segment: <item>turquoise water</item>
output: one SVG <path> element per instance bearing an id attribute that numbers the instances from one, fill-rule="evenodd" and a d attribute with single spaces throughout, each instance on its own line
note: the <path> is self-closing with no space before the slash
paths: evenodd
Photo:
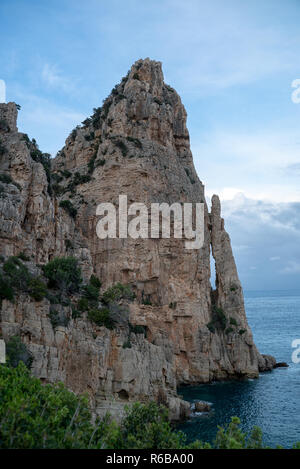
<path id="1" fill-rule="evenodd" d="M 289 364 L 289 368 L 276 369 L 269 373 L 261 374 L 259 379 L 240 382 L 225 382 L 179 389 L 179 393 L 188 401 L 204 400 L 213 404 L 213 410 L 210 414 L 194 417 L 180 426 L 181 430 L 185 431 L 190 442 L 196 438 L 206 441 L 213 442 L 217 429 L 217 425 L 225 425 L 234 414 L 241 419 L 243 430 L 250 430 L 255 424 L 262 428 L 264 436 L 264 442 L 271 446 L 279 444 L 287 448 L 291 447 L 293 443 L 300 440 L 300 364 L 292 363 L 292 354 L 294 350 L 291 345 L 294 339 L 300 339 L 300 291 L 291 291 L 287 292 L 245 292 L 245 303 L 248 320 L 253 332 L 255 342 L 261 353 L 270 354 L 276 357 L 277 361 L 284 361 Z"/>

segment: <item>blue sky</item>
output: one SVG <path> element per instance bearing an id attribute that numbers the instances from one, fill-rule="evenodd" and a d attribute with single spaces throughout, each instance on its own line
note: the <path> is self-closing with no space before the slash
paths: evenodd
<path id="1" fill-rule="evenodd" d="M 112 0 L 1 0 L 0 5 L 0 78 L 6 81 L 8 99 L 23 105 L 19 117 L 19 129 L 37 139 L 42 150 L 54 154 L 62 147 L 69 132 L 99 105 L 136 59 L 148 57 L 162 61 L 166 82 L 172 85 L 181 96 L 188 113 L 188 124 L 196 169 L 201 180 L 205 183 L 207 195 L 220 194 L 227 228 L 230 233 L 242 282 L 247 289 L 261 289 L 298 288 L 300 277 L 300 125 L 300 105 L 291 101 L 291 82 L 300 77 L 299 51 L 300 41 L 300 0 L 186 0 L 152 0 L 147 2 Z"/>

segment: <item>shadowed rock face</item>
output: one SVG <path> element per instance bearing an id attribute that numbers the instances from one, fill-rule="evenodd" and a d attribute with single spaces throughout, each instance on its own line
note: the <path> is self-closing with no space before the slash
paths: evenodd
<path id="1" fill-rule="evenodd" d="M 68 137 L 64 147 L 52 163 L 52 194 L 43 166 L 32 159 L 30 145 L 16 129 L 17 112 L 14 103 L 0 104 L 0 120 L 7 120 L 10 130 L 0 130 L 0 138 L 6 150 L 0 157 L 0 171 L 11 176 L 18 185 L 5 184 L 5 197 L 0 197 L 1 237 L 1 253 L 6 256 L 25 251 L 35 263 L 42 264 L 56 256 L 73 255 L 78 258 L 86 280 L 93 272 L 102 280 L 104 289 L 117 282 L 131 285 L 137 298 L 129 307 L 129 319 L 132 324 L 147 326 L 147 336 L 132 334 L 132 349 L 122 348 L 129 331 L 125 323 L 113 331 L 94 326 L 84 317 L 71 321 L 67 327 L 53 330 L 47 315 L 49 308 L 48 299 L 38 303 L 24 298 L 13 305 L 7 301 L 3 301 L 1 323 L 4 339 L 18 332 L 34 355 L 33 372 L 48 381 L 62 380 L 76 392 L 88 391 L 98 414 L 111 405 L 117 412 L 124 401 L 154 399 L 168 403 L 173 418 L 179 418 L 186 413 L 187 407 L 176 395 L 176 385 L 193 384 L 239 377 L 257 377 L 260 370 L 272 369 L 274 362 L 258 353 L 245 315 L 243 295 L 231 248 L 229 236 L 225 230 L 218 196 L 213 196 L 210 214 L 205 203 L 205 241 L 201 250 L 187 250 L 183 239 L 99 239 L 96 234 L 96 205 L 102 202 L 111 202 L 118 206 L 119 195 L 127 195 L 128 203 L 143 202 L 150 208 L 150 203 L 205 202 L 204 187 L 195 172 L 186 125 L 186 112 L 176 91 L 164 83 L 161 62 L 138 60 L 100 108 Z M 78 212 L 75 220 L 59 207 L 60 200 L 70 200 Z M 210 280 L 210 255 L 211 251 L 216 264 L 216 290 L 212 292 Z M 72 240 L 72 248 L 66 248 L 66 240 Z"/>

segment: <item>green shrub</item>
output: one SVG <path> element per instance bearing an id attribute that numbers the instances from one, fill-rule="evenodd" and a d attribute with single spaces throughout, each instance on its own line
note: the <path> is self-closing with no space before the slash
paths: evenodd
<path id="1" fill-rule="evenodd" d="M 58 184 L 52 184 L 52 186 L 51 186 L 53 191 L 55 195 L 59 196 L 63 194 L 64 193 L 64 189 L 63 186 L 62 186 Z"/>
<path id="2" fill-rule="evenodd" d="M 63 179 L 62 175 L 61 175 L 57 173 L 53 173 L 51 176 L 52 181 L 55 181 L 55 183 L 58 183 L 62 181 Z"/>
<path id="3" fill-rule="evenodd" d="M 224 331 L 226 328 L 227 323 L 227 319 L 225 314 L 222 308 L 214 306 L 213 309 L 213 319 L 212 321 L 216 329 L 217 328 L 218 328 Z"/>
<path id="4" fill-rule="evenodd" d="M 62 200 L 59 205 L 62 208 L 73 218 L 75 218 L 77 214 L 77 210 L 69 200 Z"/>
<path id="5" fill-rule="evenodd" d="M 83 297 L 81 298 L 80 298 L 77 304 L 77 307 L 79 311 L 84 312 L 88 311 L 90 307 L 90 304 L 88 299 Z"/>
<path id="6" fill-rule="evenodd" d="M 240 329 L 239 332 L 240 335 L 242 335 L 246 333 L 246 329 Z"/>
<path id="7" fill-rule="evenodd" d="M 101 117 L 105 120 L 107 118 L 111 104 L 112 104 L 112 100 L 108 98 L 106 98 L 103 103 L 102 108 Z"/>
<path id="8" fill-rule="evenodd" d="M 120 149 L 123 157 L 127 157 L 126 156 L 128 153 L 128 148 L 125 143 L 121 140 L 117 140 L 114 142 L 116 146 Z"/>
<path id="9" fill-rule="evenodd" d="M 206 327 L 208 328 L 211 333 L 215 333 L 215 326 L 213 322 L 209 322 L 211 323 L 208 323 Z"/>
<path id="10" fill-rule="evenodd" d="M 6 345 L 6 352 L 8 364 L 13 367 L 17 367 L 20 362 L 23 362 L 26 367 L 29 368 L 31 367 L 33 359 L 32 354 L 28 350 L 25 344 L 21 340 L 19 336 L 14 336 L 9 339 Z"/>
<path id="11" fill-rule="evenodd" d="M 122 347 L 123 349 L 132 348 L 132 343 L 131 345 L 130 339 L 127 339 L 124 343 Z"/>
<path id="12" fill-rule="evenodd" d="M 94 132 L 90 132 L 90 134 L 86 135 L 84 136 L 86 137 L 84 137 L 86 141 L 90 141 L 94 139 L 95 137 Z"/>
<path id="13" fill-rule="evenodd" d="M 71 257 L 64 257 L 60 258 L 56 258 L 51 261 L 43 267 L 44 274 L 48 280 L 48 286 L 51 288 L 56 288 L 64 292 L 71 293 L 79 291 L 80 286 L 82 281 L 81 274 L 81 270 L 78 266 L 78 262 L 75 258 Z"/>
<path id="14" fill-rule="evenodd" d="M 92 124 L 95 129 L 100 129 L 101 119 L 102 108 L 100 107 L 93 109 L 93 114 L 90 119 L 90 121 L 88 124 L 89 126 L 91 122 Z M 87 120 L 85 120 L 84 123 L 85 126 L 87 124 Z"/>
<path id="15" fill-rule="evenodd" d="M 225 329 L 225 334 L 227 334 L 227 335 L 234 332 L 234 329 L 231 327 L 229 327 Z"/>
<path id="16" fill-rule="evenodd" d="M 51 155 L 48 153 L 44 153 L 40 151 L 36 143 L 37 142 L 33 139 L 32 138 L 31 145 L 33 149 L 29 152 L 32 158 L 35 162 L 41 163 L 45 171 L 48 183 L 48 191 L 51 195 L 51 183 L 50 185 L 51 179 Z"/>
<path id="17" fill-rule="evenodd" d="M 145 305 L 150 305 L 152 306 L 151 298 L 150 295 L 145 295 L 145 297 L 143 293 L 142 300 L 142 304 Z"/>
<path id="18" fill-rule="evenodd" d="M 83 127 L 87 127 L 92 124 L 92 120 L 91 118 L 87 118 L 83 121 L 82 122 Z"/>
<path id="19" fill-rule="evenodd" d="M 62 384 L 52 385 L 48 384 L 43 386 L 39 380 L 31 376 L 21 363 L 15 370 L 5 366 L 0 366 L 0 448 L 20 449 L 88 448 L 90 442 L 95 443 L 99 437 L 97 433 L 97 428 L 91 425 L 91 416 L 88 405 L 88 399 L 84 397 L 79 397 L 66 389 Z M 101 441 L 98 446 L 101 447 Z"/>
<path id="20" fill-rule="evenodd" d="M 235 318 L 230 317 L 230 325 L 238 326 L 238 324 Z"/>
<path id="21" fill-rule="evenodd" d="M 139 77 L 138 73 L 134 73 L 133 78 L 133 79 L 138 80 L 140 81 L 140 77 Z"/>
<path id="22" fill-rule="evenodd" d="M 125 417 L 123 421 L 121 430 L 122 434 L 123 446 L 128 449 L 139 449 L 143 448 L 152 449 L 169 449 L 182 448 L 185 443 L 185 436 L 183 432 L 172 430 L 169 420 L 168 412 L 166 408 L 153 402 L 148 403 L 150 404 L 143 405 L 139 403 L 134 403 L 131 409 L 127 408 Z"/>
<path id="23" fill-rule="evenodd" d="M 59 326 L 67 327 L 69 323 L 69 316 L 68 318 L 64 311 L 60 312 L 56 311 L 58 310 L 50 309 L 49 316 L 49 318 L 53 328 L 54 329 Z"/>
<path id="24" fill-rule="evenodd" d="M 12 179 L 10 175 L 3 173 L 1 174 L 0 175 L 0 182 L 4 183 L 5 184 L 12 184 L 18 188 L 20 190 L 21 190 L 21 186 Z M 1 154 L 1 150 L 0 152 Z"/>
<path id="25" fill-rule="evenodd" d="M 29 262 L 30 260 L 30 258 L 23 252 L 21 252 L 16 256 L 20 259 L 25 262 Z"/>
<path id="26" fill-rule="evenodd" d="M 41 301 L 46 296 L 47 292 L 47 287 L 43 281 L 39 278 L 33 278 L 29 280 L 28 284 L 29 292 L 30 296 L 36 300 L 37 301 Z"/>
<path id="27" fill-rule="evenodd" d="M 99 287 L 96 287 L 90 284 L 83 286 L 83 293 L 85 298 L 92 302 L 98 302 L 99 300 Z"/>
<path id="28" fill-rule="evenodd" d="M 11 282 L 7 279 L 0 273 L 0 303 L 1 301 L 1 300 L 6 299 L 10 301 L 13 301 L 14 297 L 14 291 L 11 285 Z M 1 307 L 1 303 L 0 305 Z"/>
<path id="29" fill-rule="evenodd" d="M 159 105 L 162 105 L 163 104 L 161 100 L 159 98 L 155 97 L 154 96 L 153 101 Z"/>
<path id="30" fill-rule="evenodd" d="M 65 239 L 65 243 L 66 249 L 73 249 L 73 245 L 71 241 L 69 239 Z"/>
<path id="31" fill-rule="evenodd" d="M 263 449 L 262 432 L 258 427 L 254 427 L 250 435 L 243 433 L 240 427 L 240 419 L 237 417 L 232 417 L 231 422 L 224 428 L 220 427 L 218 432 L 213 446 L 217 449 Z"/>
<path id="32" fill-rule="evenodd" d="M 88 312 L 88 319 L 92 322 L 99 326 L 104 326 L 108 329 L 113 329 L 114 327 L 114 321 L 111 319 L 110 314 L 110 310 L 107 308 L 103 308 L 99 309 L 95 308 L 94 309 L 90 309 Z"/>
<path id="33" fill-rule="evenodd" d="M 66 170 L 60 170 L 60 172 L 64 178 L 68 179 L 69 178 L 73 175 L 72 174 L 70 171 Z"/>
<path id="34" fill-rule="evenodd" d="M 105 159 L 99 159 L 101 160 L 97 160 L 95 164 L 96 167 L 105 165 L 106 161 Z"/>
<path id="35" fill-rule="evenodd" d="M 197 441 L 187 445 L 184 433 L 174 430 L 169 422 L 167 409 L 152 402 L 146 404 L 136 403 L 130 408 L 126 406 L 126 414 L 121 424 L 115 423 L 107 414 L 102 420 L 97 419 L 93 424 L 87 396 L 78 396 L 67 390 L 63 384 L 50 384 L 42 385 L 38 379 L 31 376 L 22 362 L 15 369 L 4 365 L 0 366 L 0 449 L 90 449 L 114 449 L 118 450 L 131 449 L 207 449 L 213 448 L 210 444 Z M 259 449 L 264 448 L 262 441 L 262 431 L 255 426 L 250 434 L 243 433 L 240 428 L 240 422 L 237 417 L 233 417 L 230 424 L 224 428 L 219 428 L 213 447 L 220 449 Z M 300 449 L 300 443 L 296 443 L 293 447 Z"/>
<path id="36" fill-rule="evenodd" d="M 1 288 L 0 299 L 7 299 L 13 301 L 15 290 L 27 293 L 37 301 L 41 301 L 47 294 L 47 288 L 43 281 L 39 277 L 35 277 L 31 274 L 26 266 L 22 263 L 21 259 L 28 259 L 22 252 L 19 255 L 10 257 L 3 265 L 3 274 L 0 274 L 0 282 Z"/>
<path id="37" fill-rule="evenodd" d="M 13 181 L 10 175 L 6 174 L 0 174 L 0 182 L 7 184 L 12 184 L 13 182 Z"/>
<path id="38" fill-rule="evenodd" d="M 3 143 L 2 142 L 0 138 L 0 156 L 2 156 L 7 153 L 7 149 Z"/>
<path id="39" fill-rule="evenodd" d="M 147 332 L 147 326 L 137 325 L 132 325 L 129 321 L 129 328 L 130 332 L 134 333 L 135 334 L 141 334 L 145 336 L 146 338 Z"/>
<path id="40" fill-rule="evenodd" d="M 136 147 L 138 147 L 140 149 L 144 148 L 143 147 L 142 143 L 138 138 L 134 138 L 134 137 L 129 136 L 128 135 L 127 140 L 130 142 L 134 143 Z"/>
<path id="41" fill-rule="evenodd" d="M 92 174 L 95 168 L 95 163 L 97 156 L 97 152 L 95 152 L 95 153 L 90 159 L 88 163 L 88 173 L 91 174 Z"/>
<path id="42" fill-rule="evenodd" d="M 79 311 L 73 304 L 72 306 L 72 319 L 76 319 L 80 317 L 81 317 L 81 311 Z"/>
<path id="43" fill-rule="evenodd" d="M 177 305 L 177 302 L 172 302 L 169 304 L 169 308 L 172 309 L 176 309 Z"/>
<path id="44" fill-rule="evenodd" d="M 100 288 L 102 284 L 100 280 L 94 275 L 91 275 L 90 280 L 90 285 L 94 286 L 94 287 L 99 289 Z"/>
<path id="45" fill-rule="evenodd" d="M 48 291 L 47 292 L 46 297 L 50 302 L 52 304 L 60 304 L 61 302 L 61 298 L 58 296 L 53 294 Z"/>
<path id="46" fill-rule="evenodd" d="M 75 128 L 71 131 L 70 136 L 70 138 L 72 142 L 74 142 L 76 138 L 77 134 L 77 129 Z"/>
<path id="47" fill-rule="evenodd" d="M 78 301 L 78 305 L 77 306 L 80 311 L 88 311 L 89 309 L 97 307 L 97 305 L 99 301 L 99 289 L 101 285 L 100 281 L 96 276 L 92 275 L 90 279 L 89 284 L 83 286 L 82 290 L 83 294 L 83 297 Z"/>
<path id="48" fill-rule="evenodd" d="M 12 256 L 4 263 L 3 268 L 4 273 L 10 280 L 10 285 L 20 290 L 26 290 L 31 276 L 27 268 L 21 261 L 18 257 Z"/>
<path id="49" fill-rule="evenodd" d="M 122 299 L 132 300 L 136 297 L 135 296 L 131 289 L 132 288 L 128 285 L 124 285 L 120 283 L 118 283 L 113 286 L 103 293 L 102 297 L 102 301 L 106 304 L 108 304 L 112 302 L 117 302 L 121 300 Z"/>

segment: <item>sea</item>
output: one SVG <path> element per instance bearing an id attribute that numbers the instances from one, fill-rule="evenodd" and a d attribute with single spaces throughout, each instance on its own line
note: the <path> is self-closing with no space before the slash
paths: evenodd
<path id="1" fill-rule="evenodd" d="M 286 448 L 291 448 L 294 443 L 300 440 L 300 363 L 294 363 L 300 360 L 300 290 L 298 291 L 245 291 L 245 304 L 248 321 L 252 329 L 255 341 L 260 353 L 273 355 L 278 362 L 288 362 L 289 368 L 277 368 L 271 372 L 261 373 L 259 378 L 253 380 L 220 382 L 192 387 L 179 388 L 177 392 L 190 402 L 202 400 L 212 403 L 212 409 L 210 413 L 199 414 L 180 425 L 179 429 L 185 432 L 189 442 L 197 439 L 213 443 L 219 426 L 224 426 L 229 423 L 232 416 L 238 416 L 241 421 L 241 427 L 247 433 L 255 426 L 259 426 L 263 432 L 263 440 L 266 445 L 273 447 L 280 445 Z"/>

